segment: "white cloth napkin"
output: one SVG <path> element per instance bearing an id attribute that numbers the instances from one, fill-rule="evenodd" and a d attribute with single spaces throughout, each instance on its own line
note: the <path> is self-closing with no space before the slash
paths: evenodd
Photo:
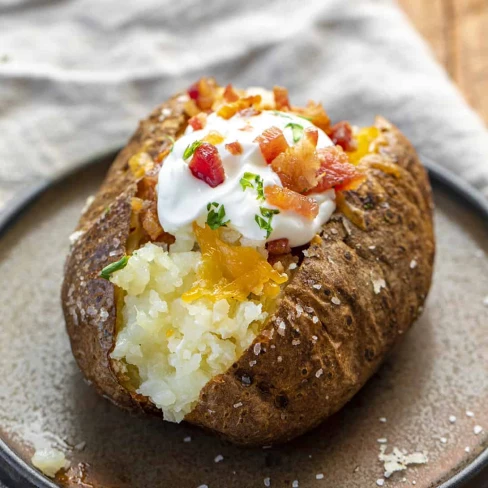
<path id="1" fill-rule="evenodd" d="M 155 105 L 204 74 L 214 75 L 222 83 L 231 82 L 238 86 L 279 84 L 288 87 L 295 104 L 303 103 L 310 98 L 321 100 L 334 120 L 348 119 L 358 124 L 369 124 L 375 114 L 381 113 L 393 121 L 411 138 L 421 155 L 451 169 L 488 194 L 488 133 L 480 120 L 469 108 L 395 4 L 388 0 L 245 0 L 181 0 L 122 2 L 115 0 L 3 0 L 0 7 L 0 205 L 24 187 L 52 177 L 58 172 L 125 143 L 139 120 Z"/>

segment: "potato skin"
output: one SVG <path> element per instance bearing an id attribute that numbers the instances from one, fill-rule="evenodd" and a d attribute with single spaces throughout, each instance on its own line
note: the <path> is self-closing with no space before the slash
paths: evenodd
<path id="1" fill-rule="evenodd" d="M 388 353 L 419 315 L 430 286 L 435 248 L 433 231 L 431 190 L 426 173 L 411 145 L 398 129 L 382 118 L 377 118 L 375 123 L 386 143 L 379 151 L 397 165 L 401 173 L 399 178 L 378 169 L 368 168 L 366 182 L 356 191 L 345 192 L 346 200 L 361 211 L 366 229 L 359 229 L 338 212 L 324 226 L 320 238 L 313 241 L 285 290 L 274 313 L 259 336 L 237 362 L 226 372 L 213 378 L 202 390 L 198 403 L 185 420 L 217 433 L 239 445 L 263 445 L 284 442 L 310 429 L 341 408 L 364 384 L 377 369 Z M 116 308 L 113 284 L 97 277 L 101 268 L 125 255 L 125 243 L 129 232 L 130 202 L 136 191 L 137 184 L 126 164 L 130 156 L 142 150 L 154 155 L 165 147 L 168 135 L 173 137 L 185 129 L 187 120 L 183 113 L 184 96 L 180 93 L 158 108 L 143 122 L 129 143 L 118 155 L 93 203 L 81 219 L 77 230 L 85 231 L 74 245 L 66 264 L 62 295 L 63 308 L 74 355 L 84 374 L 104 396 L 123 408 L 163 414 L 145 398 L 130 392 L 118 383 L 117 364 L 108 357 L 115 343 Z M 283 320 L 286 327 L 278 333 L 278 326 Z M 110 213 L 104 210 L 110 204 Z"/>

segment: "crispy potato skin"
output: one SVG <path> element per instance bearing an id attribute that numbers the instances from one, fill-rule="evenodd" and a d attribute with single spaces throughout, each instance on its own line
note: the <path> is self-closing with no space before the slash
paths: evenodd
<path id="1" fill-rule="evenodd" d="M 410 143 L 398 129 L 382 118 L 377 118 L 375 124 L 387 142 L 380 151 L 396 163 L 402 175 L 398 178 L 377 169 L 368 169 L 366 182 L 357 190 L 346 192 L 346 200 L 362 212 L 366 229 L 358 228 L 337 212 L 324 227 L 321 236 L 313 242 L 286 288 L 275 312 L 253 344 L 228 371 L 212 379 L 201 391 L 199 402 L 185 420 L 217 433 L 235 443 L 245 445 L 264 445 L 286 441 L 310 429 L 341 408 L 365 383 L 377 369 L 387 354 L 420 314 L 430 286 L 435 248 L 433 231 L 431 190 L 426 173 Z M 120 385 L 114 363 L 109 358 L 115 339 L 116 309 L 113 284 L 97 277 L 100 269 L 123 256 L 129 230 L 130 200 L 135 193 L 137 184 L 127 167 L 129 157 L 143 149 L 153 155 L 165 147 L 167 136 L 176 136 L 185 128 L 187 120 L 182 111 L 183 99 L 177 95 L 156 110 L 143 122 L 129 143 L 118 155 L 93 203 L 81 219 L 77 230 L 85 231 L 73 247 L 66 263 L 62 295 L 63 308 L 74 355 L 84 374 L 104 396 L 123 408 L 160 413 L 148 400 L 130 392 Z M 277 333 L 282 320 L 286 325 L 284 333 Z M 242 381 L 243 376 L 252 380 L 250 386 Z"/>

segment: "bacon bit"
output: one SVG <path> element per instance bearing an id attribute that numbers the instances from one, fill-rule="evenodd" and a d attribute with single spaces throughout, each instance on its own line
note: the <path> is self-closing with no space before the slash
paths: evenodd
<path id="1" fill-rule="evenodd" d="M 290 104 L 288 95 L 288 91 L 286 88 L 278 86 L 274 86 L 273 89 L 273 93 L 275 102 L 276 110 L 290 109 Z"/>
<path id="2" fill-rule="evenodd" d="M 242 154 L 243 150 L 242 146 L 238 141 L 234 141 L 236 142 L 229 143 L 225 145 L 225 147 L 231 154 L 236 155 Z"/>
<path id="3" fill-rule="evenodd" d="M 260 147 L 261 152 L 267 163 L 270 164 L 278 156 L 289 148 L 289 146 L 283 133 L 279 128 L 274 126 L 267 129 L 252 142 L 258 142 Z"/>
<path id="4" fill-rule="evenodd" d="M 225 119 L 229 119 L 237 113 L 243 110 L 251 107 L 260 103 L 261 101 L 261 95 L 255 95 L 253 96 L 245 97 L 238 100 L 234 102 L 224 105 L 218 110 L 217 115 Z"/>
<path id="5" fill-rule="evenodd" d="M 225 174 L 221 159 L 217 149 L 215 146 L 204 141 L 195 151 L 189 165 L 190 170 L 195 177 L 205 182 L 213 188 L 221 184 L 225 179 Z"/>
<path id="6" fill-rule="evenodd" d="M 285 238 L 281 238 L 268 242 L 266 246 L 269 254 L 276 255 L 280 255 L 287 254 L 291 252 L 291 248 L 289 244 L 289 240 Z"/>
<path id="7" fill-rule="evenodd" d="M 318 142 L 318 132 L 316 129 L 312 128 L 306 128 L 304 131 L 304 136 L 312 143 L 314 147 L 316 147 Z"/>
<path id="8" fill-rule="evenodd" d="M 198 100 L 199 92 L 198 86 L 198 82 L 194 82 L 188 89 L 187 92 L 189 96 L 192 100 Z"/>
<path id="9" fill-rule="evenodd" d="M 265 187 L 264 192 L 268 203 L 284 210 L 291 210 L 311 220 L 312 220 L 318 215 L 319 207 L 316 201 L 312 198 L 300 194 L 287 188 L 276 185 Z"/>
<path id="10" fill-rule="evenodd" d="M 208 142 L 208 143 L 213 145 L 217 145 L 221 143 L 225 140 L 224 136 L 217 131 L 213 130 L 212 130 L 201 140 L 204 142 Z"/>
<path id="11" fill-rule="evenodd" d="M 207 78 L 203 77 L 197 82 L 190 86 L 187 92 L 191 100 L 189 101 L 193 101 L 200 110 L 210 110 L 216 97 L 216 94 L 218 86 L 214 78 Z M 189 115 L 195 115 L 194 113 Z M 185 108 L 186 111 L 186 105 Z"/>
<path id="12" fill-rule="evenodd" d="M 279 176 L 283 185 L 287 188 L 299 193 L 303 193 L 317 185 L 317 174 L 320 168 L 321 163 L 316 151 L 316 130 L 305 129 L 304 135 L 298 143 L 293 146 L 289 147 L 272 161 L 271 165 L 273 169 Z"/>
<path id="13" fill-rule="evenodd" d="M 357 143 L 354 137 L 352 128 L 348 121 L 341 121 L 332 126 L 327 134 L 335 145 L 339 145 L 346 151 L 351 152 L 357 150 Z"/>
<path id="14" fill-rule="evenodd" d="M 327 133 L 330 129 L 330 120 L 322 105 L 314 102 L 310 100 L 305 108 L 301 107 L 293 107 L 291 111 L 301 116 L 306 118 L 317 127 L 323 130 Z"/>
<path id="15" fill-rule="evenodd" d="M 159 222 L 158 216 L 155 208 L 150 208 L 143 210 L 141 214 L 141 221 L 143 229 L 146 231 L 152 241 L 157 240 L 159 236 L 164 232 Z"/>
<path id="16" fill-rule="evenodd" d="M 204 129 L 206 125 L 207 121 L 207 115 L 205 112 L 201 112 L 196 115 L 190 118 L 188 122 L 188 123 L 195 131 L 198 130 Z"/>
<path id="17" fill-rule="evenodd" d="M 234 102 L 238 100 L 239 99 L 239 95 L 238 94 L 234 89 L 231 84 L 228 84 L 225 89 L 223 94 L 223 98 L 228 102 Z"/>
<path id="18" fill-rule="evenodd" d="M 320 168 L 317 173 L 318 179 L 318 184 L 307 193 L 318 193 L 323 192 L 331 188 L 335 187 L 337 191 L 344 190 L 346 186 L 358 180 L 362 180 L 364 176 L 357 168 L 349 163 L 347 155 L 340 146 L 335 146 L 319 149 L 317 152 L 320 162 Z"/>

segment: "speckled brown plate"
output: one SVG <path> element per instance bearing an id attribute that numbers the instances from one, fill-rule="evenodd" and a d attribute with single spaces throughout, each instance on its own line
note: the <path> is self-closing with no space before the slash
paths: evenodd
<path id="1" fill-rule="evenodd" d="M 434 169 L 438 250 L 434 283 L 423 317 L 365 388 L 340 412 L 317 429 L 284 446 L 267 449 L 241 449 L 228 444 L 190 426 L 165 423 L 156 418 L 132 416 L 109 404 L 84 382 L 71 354 L 60 306 L 59 292 L 68 240 L 87 197 L 96 191 L 109 164 L 105 160 L 64 178 L 48 189 L 19 215 L 12 215 L 34 197 L 32 193 L 25 195 L 0 218 L 4 231 L 0 241 L 0 287 L 1 291 L 0 366 L 2 377 L 0 392 L 0 454 L 4 479 L 10 478 L 9 486 L 66 486 L 126 488 L 162 487 L 195 488 L 205 484 L 210 488 L 268 486 L 289 488 L 296 479 L 300 487 L 355 488 L 373 487 L 384 474 L 378 458 L 380 438 L 386 438 L 388 447 L 428 452 L 429 463 L 394 475 L 383 484 L 391 488 L 416 484 L 417 488 L 457 486 L 486 463 L 488 438 L 488 308 L 482 302 L 488 294 L 488 206 L 444 172 Z M 71 461 L 71 468 L 53 484 L 28 465 L 34 446 L 46 441 L 61 448 Z M 476 424 L 485 428 L 478 436 L 473 432 Z M 213 462 L 220 453 L 224 461 Z"/>

